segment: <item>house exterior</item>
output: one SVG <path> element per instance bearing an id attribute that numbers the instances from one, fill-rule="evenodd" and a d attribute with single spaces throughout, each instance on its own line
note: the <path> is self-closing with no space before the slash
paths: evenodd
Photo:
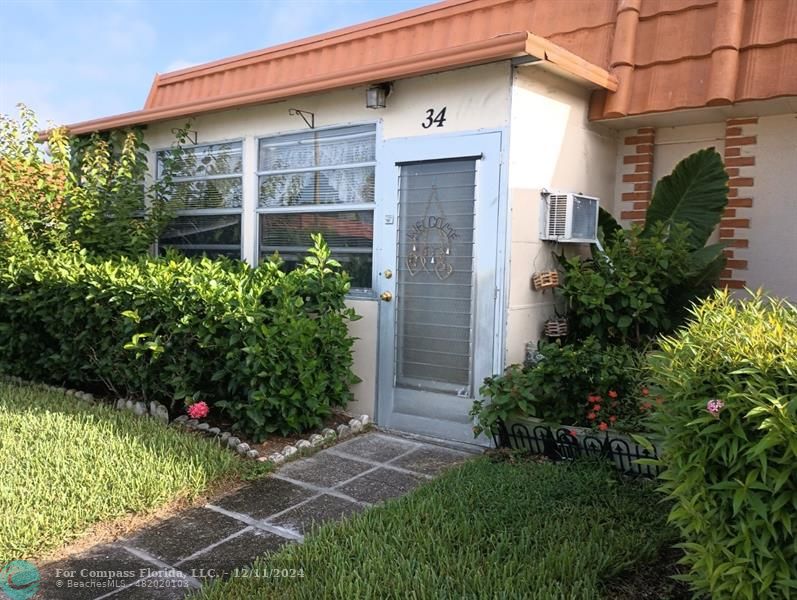
<path id="1" fill-rule="evenodd" d="M 288 262 L 299 259 L 312 231 L 321 231 L 354 278 L 349 304 L 364 318 L 352 324 L 358 385 L 354 410 L 369 414 L 383 427 L 472 443 L 468 411 L 483 378 L 523 360 L 525 344 L 540 338 L 544 322 L 554 314 L 554 295 L 531 289 L 530 276 L 552 267 L 552 251 L 562 246 L 540 239 L 541 208 L 547 192 L 577 192 L 592 196 L 624 223 L 643 221 L 655 181 L 691 152 L 711 145 L 724 155 L 730 177 L 729 204 L 715 237 L 728 243 L 728 262 L 721 284 L 734 289 L 763 287 L 775 295 L 797 299 L 797 262 L 793 258 L 797 215 L 797 0 L 452 0 L 288 44 L 157 76 L 143 110 L 72 125 L 73 134 L 144 125 L 155 174 L 174 139 L 174 131 L 190 117 L 197 140 L 179 174 L 187 207 L 160 240 L 162 246 L 240 257 L 254 265 L 277 249 Z"/>

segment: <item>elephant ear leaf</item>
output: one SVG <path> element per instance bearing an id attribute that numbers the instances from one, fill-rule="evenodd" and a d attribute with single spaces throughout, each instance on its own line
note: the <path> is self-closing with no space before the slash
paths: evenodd
<path id="1" fill-rule="evenodd" d="M 616 231 L 620 230 L 622 228 L 610 212 L 607 211 L 601 207 L 599 208 L 598 228 L 602 241 L 606 241 L 611 240 Z"/>
<path id="2" fill-rule="evenodd" d="M 661 222 L 666 224 L 685 223 L 690 229 L 689 241 L 693 248 L 702 248 L 716 226 L 727 203 L 727 185 L 728 177 L 721 158 L 714 148 L 707 148 L 694 153 L 681 161 L 670 175 L 663 177 L 657 184 L 646 215 L 645 232 L 649 232 L 653 224 Z"/>

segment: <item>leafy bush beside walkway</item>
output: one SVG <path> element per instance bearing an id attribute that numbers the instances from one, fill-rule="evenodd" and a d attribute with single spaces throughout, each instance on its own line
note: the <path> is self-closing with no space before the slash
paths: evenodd
<path id="1" fill-rule="evenodd" d="M 0 382 L 0 533 L 0 565 L 12 559 L 38 556 L 75 538 L 95 523 L 157 508 L 179 498 L 192 498 L 223 478 L 239 476 L 264 467 L 259 463 L 241 461 L 232 453 L 208 440 L 165 427 L 161 423 L 100 405 L 90 405 L 60 394 L 34 387 L 20 386 Z"/>
<path id="2" fill-rule="evenodd" d="M 797 598 L 797 367 L 797 307 L 786 302 L 766 299 L 760 293 L 745 301 L 735 301 L 725 292 L 717 292 L 714 297 L 693 309 L 693 322 L 662 342 L 662 351 L 652 358 L 653 380 L 667 400 L 652 422 L 663 439 L 664 489 L 674 503 L 670 518 L 683 535 L 684 561 L 689 567 L 688 579 L 695 589 L 716 598 L 763 599 Z"/>
<path id="3" fill-rule="evenodd" d="M 303 570 L 304 577 L 240 577 L 205 588 L 200 597 L 204 600 L 239 600 L 311 598 L 522 598 L 587 600 L 602 597 L 604 586 L 617 574 L 655 559 L 660 549 L 672 541 L 675 533 L 665 524 L 665 512 L 649 483 L 621 482 L 606 466 L 588 461 L 568 465 L 498 462 L 483 457 L 456 469 L 405 497 L 342 522 L 326 526 L 305 541 L 259 561 L 255 566 L 262 574 L 274 569 Z"/>
<path id="4" fill-rule="evenodd" d="M 11 256 L 0 267 L 0 371 L 34 380 L 109 389 L 118 397 L 131 396 L 174 405 L 173 401 L 204 401 L 223 408 L 239 427 L 256 439 L 275 431 L 285 433 L 319 426 L 334 405 L 345 405 L 351 397 L 350 385 L 357 380 L 351 370 L 353 341 L 347 330 L 347 321 L 357 317 L 343 304 L 350 283 L 319 236 L 306 262 L 287 274 L 270 261 L 255 269 L 234 261 L 141 258 L 97 261 L 73 252 Z"/>

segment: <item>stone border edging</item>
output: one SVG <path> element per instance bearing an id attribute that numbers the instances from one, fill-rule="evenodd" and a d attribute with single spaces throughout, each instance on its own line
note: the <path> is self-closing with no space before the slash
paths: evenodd
<path id="1" fill-rule="evenodd" d="M 149 417 L 157 419 L 166 425 L 180 426 L 190 431 L 195 431 L 210 437 L 218 438 L 220 443 L 243 457 L 279 465 L 289 460 L 311 454 L 336 442 L 369 430 L 373 427 L 369 416 L 364 414 L 358 417 L 350 419 L 347 424 L 341 424 L 336 429 L 326 428 L 320 432 L 310 435 L 308 439 L 301 439 L 293 445 L 287 445 L 280 451 L 264 456 L 230 432 L 224 431 L 207 423 L 192 419 L 187 415 L 181 415 L 170 422 L 168 410 L 165 406 L 155 401 L 146 402 L 120 398 L 111 406 L 119 410 L 127 410 L 140 417 Z M 0 380 L 39 387 L 48 391 L 64 394 L 92 404 L 96 403 L 95 395 L 78 390 L 25 380 L 21 377 L 0 375 Z"/>
<path id="2" fill-rule="evenodd" d="M 243 456 L 263 462 L 270 462 L 277 466 L 288 460 L 311 454 L 335 442 L 370 429 L 372 425 L 368 415 L 363 414 L 359 417 L 350 419 L 348 425 L 344 424 L 339 425 L 336 430 L 327 427 L 319 433 L 312 434 L 306 439 L 300 439 L 293 445 L 287 445 L 281 451 L 272 453 L 267 456 L 261 456 L 259 452 L 230 432 L 222 431 L 216 427 L 212 427 L 207 423 L 192 419 L 187 415 L 182 415 L 173 420 L 172 424 L 213 437 L 217 437 L 222 444 L 226 443 L 227 447 Z"/>

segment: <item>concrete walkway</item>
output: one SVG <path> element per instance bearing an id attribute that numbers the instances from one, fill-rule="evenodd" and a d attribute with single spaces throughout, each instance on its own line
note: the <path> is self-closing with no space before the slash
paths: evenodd
<path id="1" fill-rule="evenodd" d="M 42 588 L 36 598 L 51 600 L 98 600 L 103 597 L 118 600 L 168 600 L 182 598 L 199 588 L 204 580 L 219 577 L 228 577 L 235 568 L 247 566 L 257 557 L 289 543 L 301 542 L 312 524 L 342 519 L 381 501 L 405 494 L 421 484 L 432 479 L 443 470 L 468 458 L 465 452 L 373 431 L 284 466 L 270 476 L 256 481 L 203 507 L 190 509 L 117 542 L 96 546 L 83 553 L 42 568 Z"/>

